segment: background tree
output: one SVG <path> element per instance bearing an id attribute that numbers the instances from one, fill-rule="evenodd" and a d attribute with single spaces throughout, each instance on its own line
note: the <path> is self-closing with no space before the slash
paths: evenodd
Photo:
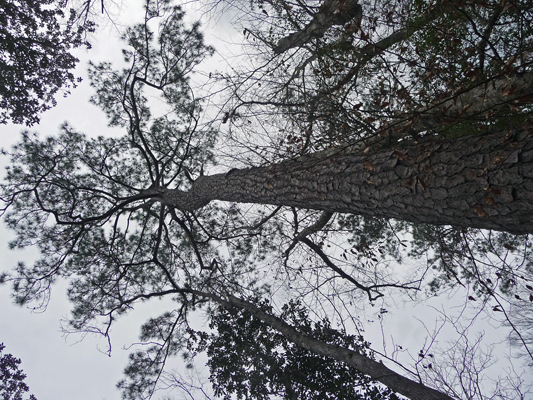
<path id="1" fill-rule="evenodd" d="M 94 29 L 93 22 L 87 21 L 82 24 L 75 24 L 77 16 L 72 9 L 66 16 L 59 2 L 54 0 L 38 1 L 16 0 L 2 0 L 0 4 L 2 11 L 0 15 L 0 67 L 2 79 L 0 81 L 0 124 L 9 121 L 30 126 L 39 122 L 39 114 L 57 104 L 54 96 L 59 91 L 63 91 L 64 95 L 80 81 L 72 72 L 79 60 L 70 53 L 72 49 L 83 46 L 90 48 L 83 36 Z"/>
<path id="2" fill-rule="evenodd" d="M 210 378 L 216 395 L 228 400 L 235 394 L 238 398 L 249 399 L 268 399 L 275 395 L 286 399 L 398 399 L 395 395 L 372 382 L 368 377 L 353 368 L 331 358 L 320 356 L 289 341 L 282 333 L 271 328 L 245 310 L 235 308 L 225 308 L 219 305 L 213 310 L 210 326 L 213 333 L 191 331 L 189 347 L 192 352 L 206 351 L 209 358 Z M 301 332 L 325 343 L 341 346 L 364 354 L 373 359 L 369 346 L 361 336 L 357 337 L 332 329 L 328 320 L 313 323 L 309 319 L 307 310 L 296 302 L 292 302 L 284 306 L 280 318 L 299 328 Z M 264 301 L 260 303 L 252 301 L 266 313 L 273 313 L 272 306 Z"/>
<path id="3" fill-rule="evenodd" d="M 53 0 L 38 1 L 16 0 L 3 0 L 0 5 L 2 9 L 0 35 L 0 65 L 2 72 L 2 80 L 0 86 L 0 123 L 10 122 L 31 126 L 39 122 L 41 113 L 55 106 L 58 92 L 66 96 L 82 79 L 75 76 L 73 71 L 79 61 L 72 53 L 74 49 L 82 47 L 90 48 L 89 38 L 96 28 L 96 21 L 102 21 L 102 14 L 111 21 L 114 11 L 109 10 L 110 4 L 117 5 L 108 1 L 94 2 L 90 0 L 83 1 Z"/>
<path id="4" fill-rule="evenodd" d="M 345 145 L 376 134 L 399 136 L 426 133 L 439 134 L 464 127 L 463 131 L 491 126 L 497 120 L 508 125 L 514 119 L 519 126 L 532 111 L 526 105 L 531 102 L 530 77 L 522 75 L 530 70 L 531 60 L 524 51 L 531 46 L 531 4 L 518 2 L 462 2 L 430 1 L 390 3 L 366 1 L 361 3 L 364 17 L 361 22 L 361 30 L 354 31 L 349 23 L 328 29 L 326 33 L 304 46 L 298 46 L 275 57 L 267 49 L 276 47 L 277 37 L 285 37 L 287 31 L 300 30 L 320 11 L 321 2 L 289 2 L 281 1 L 256 2 L 256 12 L 249 12 L 249 24 L 246 19 L 238 21 L 245 27 L 244 36 L 250 39 L 250 47 L 264 62 L 247 72 L 243 64 L 241 76 L 225 77 L 230 83 L 235 82 L 235 97 L 227 107 L 230 115 L 235 108 L 237 123 L 253 116 L 259 109 L 263 124 L 272 123 L 274 128 L 270 134 L 272 148 L 277 148 L 280 138 L 286 148 L 300 153 L 311 152 L 333 144 Z M 488 82 L 507 82 L 506 87 L 490 88 Z M 508 29 L 514 29 L 517 38 L 507 37 Z M 485 95 L 492 99 L 487 103 L 480 100 Z M 281 113 L 286 114 L 282 121 L 276 117 Z M 522 91 L 519 97 L 513 97 L 516 90 Z M 245 74 L 248 80 L 240 84 Z"/>
<path id="5" fill-rule="evenodd" d="M 4 343 L 0 343 L 0 396 L 5 400 L 22 400 L 25 393 L 29 391 L 29 387 L 23 380 L 27 377 L 19 367 L 21 360 L 14 357 L 10 354 L 1 354 L 5 348 Z M 33 394 L 27 399 L 32 400 L 36 400 L 36 398 Z"/>

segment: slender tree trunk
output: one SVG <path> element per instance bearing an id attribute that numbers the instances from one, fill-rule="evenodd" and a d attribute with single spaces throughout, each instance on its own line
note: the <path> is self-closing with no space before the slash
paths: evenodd
<path id="1" fill-rule="evenodd" d="M 176 189 L 166 190 L 161 196 L 162 202 L 183 210 L 195 210 L 214 200 L 249 203 L 280 205 L 376 217 L 393 218 L 412 222 L 499 230 L 518 234 L 533 233 L 533 134 L 526 128 L 519 130 L 464 137 L 451 140 L 428 138 L 419 142 L 401 142 L 395 145 L 375 144 L 364 149 L 321 152 L 264 167 L 231 170 L 227 173 L 200 177 L 194 182 L 190 191 L 186 192 Z"/>
<path id="2" fill-rule="evenodd" d="M 276 316 L 264 312 L 251 303 L 230 295 L 226 300 L 214 294 L 196 291 L 191 291 L 200 296 L 209 298 L 226 307 L 236 307 L 247 310 L 255 317 L 261 320 L 272 328 L 280 332 L 289 340 L 299 346 L 319 355 L 329 357 L 347 364 L 376 381 L 380 382 L 393 391 L 414 400 L 453 400 L 450 396 L 407 378 L 388 368 L 383 364 L 353 350 L 325 343 L 301 333 L 295 328 Z"/>

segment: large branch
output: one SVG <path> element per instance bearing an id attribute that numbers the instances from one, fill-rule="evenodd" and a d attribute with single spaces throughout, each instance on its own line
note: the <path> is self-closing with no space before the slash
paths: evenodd
<path id="1" fill-rule="evenodd" d="M 336 84 L 324 92 L 320 93 L 317 100 L 319 101 L 322 96 L 333 93 L 345 86 L 358 76 L 359 72 L 367 63 L 393 46 L 409 38 L 415 33 L 428 25 L 443 14 L 444 10 L 442 2 L 438 1 L 430 10 L 408 22 L 405 26 L 395 31 L 388 36 L 375 43 L 369 43 L 358 50 L 358 59 L 354 66 Z"/>
<path id="2" fill-rule="evenodd" d="M 299 241 L 303 241 L 307 237 L 312 234 L 316 233 L 323 229 L 323 228 L 329 221 L 334 214 L 333 212 L 328 211 L 324 211 L 314 224 L 302 230 L 293 240 L 283 255 L 287 258 L 292 250 L 296 245 Z"/>

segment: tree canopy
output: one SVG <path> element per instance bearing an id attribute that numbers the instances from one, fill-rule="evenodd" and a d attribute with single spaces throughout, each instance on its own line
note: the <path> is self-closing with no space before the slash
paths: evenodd
<path id="1" fill-rule="evenodd" d="M 73 48 L 83 47 L 91 48 L 85 37 L 95 29 L 94 22 L 86 18 L 82 21 L 73 8 L 65 11 L 66 1 L 50 0 L 1 0 L 0 5 L 0 123 L 5 124 L 9 121 L 18 124 L 34 125 L 40 121 L 40 114 L 56 105 L 55 95 L 60 91 L 65 96 L 69 94 L 69 90 L 76 87 L 80 80 L 73 72 L 78 60 L 72 53 Z"/>
<path id="2" fill-rule="evenodd" d="M 417 399 L 483 398 L 476 385 L 465 385 L 426 359 L 434 356 L 424 347 L 414 365 L 391 369 L 395 362 L 373 352 L 358 329 L 361 304 L 400 295 L 438 294 L 448 288 L 469 287 L 468 298 L 510 325 L 514 342 L 533 361 L 527 330 L 514 323 L 511 309 L 531 302 L 533 271 L 530 240 L 533 197 L 532 77 L 531 60 L 533 7 L 529 2 L 363 1 L 290 2 L 281 0 L 228 3 L 243 13 L 244 61 L 229 72 L 210 71 L 203 78 L 192 75 L 215 50 L 205 44 L 199 23 L 186 24 L 184 10 L 168 1 L 148 1 L 143 22 L 124 31 L 124 69 L 116 70 L 111 63 L 90 64 L 89 74 L 95 94 L 90 100 L 104 111 L 111 126 L 123 128 L 123 136 L 87 136 L 64 122 L 58 135 L 41 138 L 28 130 L 7 154 L 11 159 L 1 191 L 6 225 L 17 234 L 11 248 L 37 247 L 42 257 L 32 265 L 20 263 L 13 274 L 3 274 L 0 281 L 11 282 L 16 303 L 46 305 L 54 281 L 67 278 L 73 308 L 67 329 L 74 332 L 98 332 L 107 337 L 114 322 L 142 301 L 163 298 L 172 300 L 172 309 L 150 319 L 142 328 L 141 340 L 149 346 L 132 354 L 121 385 L 125 398 L 149 398 L 166 386 L 211 395 L 176 377 L 169 368 L 170 358 L 181 355 L 191 364 L 196 353 L 206 351 L 215 395 L 245 398 L 398 398 L 393 392 Z M 210 321 L 211 331 L 193 328 L 192 320 L 202 311 Z M 425 260 L 404 275 L 396 271 L 407 260 Z M 477 366 L 462 364 L 477 380 Z M 219 98 L 205 91 L 216 86 Z"/>
<path id="3" fill-rule="evenodd" d="M 19 368 L 21 361 L 10 354 L 2 354 L 6 346 L 2 343 L 0 345 L 0 394 L 4 400 L 22 400 L 25 393 L 29 391 L 29 387 L 24 381 L 26 375 Z M 35 395 L 31 395 L 27 398 L 30 400 L 36 400 Z"/>

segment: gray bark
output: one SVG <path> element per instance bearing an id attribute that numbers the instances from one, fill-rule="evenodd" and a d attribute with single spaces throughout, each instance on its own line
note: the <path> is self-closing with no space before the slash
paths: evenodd
<path id="1" fill-rule="evenodd" d="M 313 39 L 322 37 L 328 29 L 335 25 L 343 25 L 353 20 L 355 25 L 359 25 L 362 17 L 362 7 L 358 4 L 358 0 L 326 0 L 318 12 L 304 29 L 293 33 L 286 37 L 280 40 L 274 50 L 275 54 L 280 54 L 294 47 L 301 47 Z"/>
<path id="2" fill-rule="evenodd" d="M 192 291 L 200 296 L 210 298 L 225 307 L 235 306 L 248 311 L 255 317 L 261 320 L 274 329 L 281 333 L 289 340 L 299 346 L 319 355 L 326 356 L 345 363 L 358 371 L 383 384 L 393 391 L 414 400 L 453 400 L 450 396 L 407 378 L 388 368 L 380 362 L 374 360 L 361 353 L 345 348 L 325 343 L 301 333 L 295 328 L 276 316 L 268 314 L 264 312 L 251 303 L 230 295 L 226 300 L 214 294 Z"/>
<path id="3" fill-rule="evenodd" d="M 199 177 L 188 192 L 170 188 L 160 195 L 160 200 L 170 206 L 189 211 L 199 208 L 214 200 L 235 202 L 278 205 L 405 220 L 411 222 L 497 230 L 520 234 L 533 233 L 533 134 L 525 128 L 520 130 L 464 137 L 451 140 L 444 140 L 431 137 L 419 142 L 401 142 L 394 146 L 377 143 L 363 150 L 342 150 L 317 153 L 264 167 L 231 170 L 229 173 Z"/>

